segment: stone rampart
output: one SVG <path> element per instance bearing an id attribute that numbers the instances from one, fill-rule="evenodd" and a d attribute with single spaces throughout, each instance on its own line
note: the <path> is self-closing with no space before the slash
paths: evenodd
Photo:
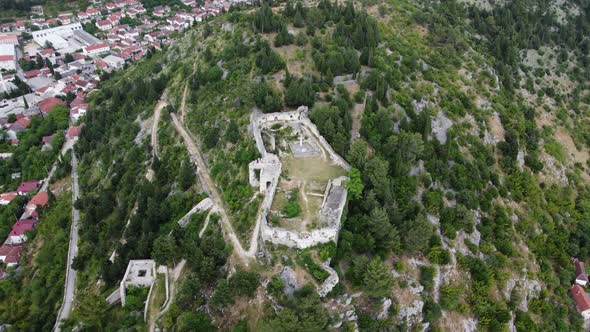
<path id="1" fill-rule="evenodd" d="M 330 181 L 326 189 L 325 196 L 320 211 L 320 220 L 329 226 L 312 230 L 308 232 L 298 232 L 271 226 L 268 222 L 267 217 L 273 201 L 281 171 L 282 166 L 277 156 L 266 151 L 260 130 L 275 123 L 287 122 L 299 124 L 306 129 L 328 154 L 333 162 L 346 170 L 352 168 L 345 160 L 337 154 L 319 132 L 317 128 L 307 117 L 308 107 L 302 106 L 295 111 L 264 114 L 258 112 L 251 115 L 251 129 L 255 139 L 257 147 L 263 157 L 249 163 L 249 181 L 251 186 L 258 187 L 260 192 L 265 194 L 261 211 L 258 217 L 261 225 L 261 236 L 264 241 L 279 245 L 302 249 L 330 242 L 336 242 L 340 228 L 340 220 L 346 202 L 347 192 L 344 186 L 345 176 Z M 255 170 L 260 170 L 260 176 L 256 176 Z"/>

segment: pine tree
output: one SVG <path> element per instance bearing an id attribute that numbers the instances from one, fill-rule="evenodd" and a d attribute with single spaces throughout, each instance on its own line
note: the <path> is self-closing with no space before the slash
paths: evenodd
<path id="1" fill-rule="evenodd" d="M 367 266 L 363 281 L 364 286 L 363 288 L 366 294 L 371 297 L 376 298 L 389 297 L 391 294 L 391 288 L 393 284 L 393 280 L 386 264 L 377 256 L 371 260 Z"/>

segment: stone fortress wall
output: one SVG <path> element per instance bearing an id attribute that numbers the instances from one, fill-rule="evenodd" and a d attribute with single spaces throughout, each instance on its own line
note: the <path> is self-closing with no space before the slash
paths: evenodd
<path id="1" fill-rule="evenodd" d="M 260 159 L 254 161 L 249 164 L 249 174 L 250 184 L 254 187 L 259 187 L 260 192 L 265 194 L 260 215 L 261 236 L 264 241 L 280 245 L 302 249 L 325 243 L 337 241 L 340 228 L 340 222 L 347 196 L 347 191 L 344 184 L 347 178 L 343 176 L 330 181 L 326 189 L 323 202 L 320 211 L 320 221 L 325 222 L 328 226 L 307 232 L 298 232 L 271 226 L 266 219 L 272 204 L 281 172 L 281 164 L 278 157 L 274 154 L 267 152 L 262 139 L 261 130 L 271 126 L 276 123 L 289 123 L 299 124 L 313 135 L 315 139 L 328 154 L 331 160 L 336 164 L 348 171 L 351 167 L 344 159 L 337 154 L 319 132 L 317 128 L 307 117 L 308 107 L 302 106 L 295 111 L 264 114 L 258 112 L 253 114 L 251 118 L 251 130 L 255 138 L 257 147 L 262 156 Z M 256 171 L 261 172 L 257 178 Z"/>

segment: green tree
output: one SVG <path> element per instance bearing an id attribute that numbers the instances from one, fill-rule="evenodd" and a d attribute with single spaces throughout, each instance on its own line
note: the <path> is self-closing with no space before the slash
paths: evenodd
<path id="1" fill-rule="evenodd" d="M 100 330 L 108 324 L 107 315 L 109 309 L 109 305 L 102 297 L 92 294 L 86 294 L 81 297 L 81 302 L 79 307 L 75 309 L 72 316 L 86 328 L 91 330 L 94 329 Z"/>
<path id="2" fill-rule="evenodd" d="M 375 246 L 377 251 L 383 253 L 387 253 L 391 251 L 395 253 L 399 252 L 400 246 L 400 237 L 397 230 L 390 222 L 386 211 L 381 208 L 374 208 L 371 212 L 366 223 L 371 237 L 375 240 Z"/>
<path id="3" fill-rule="evenodd" d="M 231 120 L 226 130 L 225 135 L 225 139 L 230 142 L 235 144 L 239 141 L 240 137 L 240 133 L 238 125 L 232 120 Z"/>
<path id="4" fill-rule="evenodd" d="M 190 161 L 188 160 L 184 160 L 181 165 L 180 170 L 178 183 L 180 188 L 185 191 L 193 185 L 196 177 L 195 172 Z"/>
<path id="5" fill-rule="evenodd" d="M 404 248 L 411 253 L 415 253 L 424 252 L 428 247 L 429 240 L 433 233 L 433 227 L 429 222 L 424 214 L 421 214 L 413 220 L 405 220 L 403 228 L 404 232 L 403 236 Z"/>
<path id="6" fill-rule="evenodd" d="M 361 174 L 359 170 L 353 167 L 348 173 L 349 180 L 347 181 L 346 186 L 348 192 L 352 199 L 357 199 L 361 198 L 364 186 L 362 182 Z"/>
<path id="7" fill-rule="evenodd" d="M 152 253 L 152 258 L 159 264 L 163 265 L 167 265 L 175 260 L 177 254 L 177 248 L 172 237 L 166 234 L 165 234 L 158 237 L 154 242 Z"/>
<path id="8" fill-rule="evenodd" d="M 386 195 L 389 188 L 389 179 L 388 175 L 389 171 L 389 163 L 379 157 L 374 157 L 366 164 L 365 174 L 368 180 L 372 186 L 376 191 L 379 197 L 384 198 Z"/>
<path id="9" fill-rule="evenodd" d="M 371 260 L 367 266 L 363 281 L 363 289 L 368 296 L 378 298 L 387 297 L 391 295 L 391 288 L 393 285 L 393 280 L 390 272 L 386 264 L 378 257 L 376 257 Z"/>
<path id="10" fill-rule="evenodd" d="M 361 172 L 365 171 L 365 166 L 368 160 L 368 145 L 366 141 L 362 139 L 356 139 L 352 144 L 349 151 L 347 156 L 347 160 L 352 166 L 356 168 Z"/>
<path id="11" fill-rule="evenodd" d="M 73 62 L 74 61 L 74 57 L 73 56 L 71 53 L 67 53 L 64 58 L 64 62 L 67 63 Z"/>
<path id="12" fill-rule="evenodd" d="M 213 326 L 209 317 L 205 314 L 201 312 L 198 311 L 194 312 L 186 312 L 182 314 L 178 317 L 177 324 L 178 331 L 185 332 L 189 332 L 198 331 L 207 332 L 215 330 L 214 326 Z"/>

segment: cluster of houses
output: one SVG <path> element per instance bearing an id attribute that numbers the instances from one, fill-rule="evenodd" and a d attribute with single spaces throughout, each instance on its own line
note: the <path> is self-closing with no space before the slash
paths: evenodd
<path id="1" fill-rule="evenodd" d="M 47 206 L 49 202 L 49 194 L 45 191 L 39 191 L 31 197 L 26 204 L 21 218 L 14 223 L 6 239 L 0 247 L 0 262 L 2 262 L 8 267 L 13 267 L 19 264 L 24 247 L 28 239 L 26 234 L 31 231 L 39 221 L 39 212 Z M 0 194 L 0 205 L 8 205 L 19 196 L 24 196 L 28 197 L 38 189 L 41 181 L 28 181 L 20 184 L 16 191 Z M 1 275 L 6 276 L 2 271 Z"/>
<path id="2" fill-rule="evenodd" d="M 584 267 L 584 263 L 577 258 L 575 258 L 571 261 L 573 261 L 575 268 L 575 280 L 573 285 L 570 290 L 570 292 L 576 304 L 576 307 L 578 311 L 586 321 L 590 319 L 590 298 L 586 292 L 584 287 L 588 287 L 590 281 Z"/>
<path id="3" fill-rule="evenodd" d="M 220 14 L 233 4 L 247 3 L 251 0 L 207 0 L 200 6 L 196 0 L 181 0 L 184 6 L 181 11 L 173 11 L 169 6 L 158 6 L 148 12 L 138 0 L 119 0 L 103 3 L 97 0 L 91 0 L 93 6 L 77 13 L 65 13 L 53 18 L 44 18 L 43 6 L 32 6 L 32 19 L 0 24 L 0 93 L 10 93 L 18 88 L 19 80 L 30 88 L 31 92 L 15 98 L 0 100 L 0 136 L 12 145 L 19 145 L 19 139 L 29 128 L 35 116 L 44 117 L 53 111 L 58 104 L 68 107 L 71 126 L 66 130 L 65 137 L 70 141 L 78 139 L 82 129 L 81 125 L 75 126 L 88 110 L 86 96 L 99 86 L 101 73 L 122 68 L 126 62 L 140 59 L 153 48 L 158 49 L 171 42 L 171 33 L 184 31 L 195 23 Z M 0 205 L 8 205 L 20 196 L 30 198 L 24 207 L 24 213 L 13 225 L 10 232 L 0 248 L 0 261 L 9 267 L 18 266 L 29 233 L 39 221 L 39 212 L 49 204 L 49 195 L 45 188 L 39 191 L 40 181 L 28 181 L 20 184 L 15 191 L 0 193 Z M 55 133 L 41 138 L 42 151 L 53 149 L 51 145 Z M 96 36 L 84 30 L 91 24 L 99 31 Z M 28 70 L 21 70 L 21 60 L 28 61 Z M 13 153 L 0 153 L 0 158 L 11 158 Z M 13 173 L 10 177 L 14 180 L 20 178 L 20 173 Z M 8 275 L 0 269 L 0 280 Z M 133 19 L 133 26 L 127 24 L 130 20 L 125 18 Z"/>
<path id="4" fill-rule="evenodd" d="M 16 190 L 3 193 L 0 194 L 0 205 L 6 205 L 10 204 L 19 197 L 25 197 L 30 198 L 24 206 L 24 211 L 19 219 L 14 223 L 8 236 L 0 248 L 0 262 L 4 263 L 7 267 L 13 267 L 19 264 L 24 247 L 27 240 L 27 232 L 32 231 L 35 226 L 39 221 L 39 212 L 49 204 L 49 195 L 45 188 L 40 190 L 41 181 L 34 180 L 21 183 Z M 84 95 L 79 93 L 70 104 L 70 120 L 73 124 L 83 115 L 88 107 Z M 49 113 L 58 105 L 66 105 L 65 102 L 58 98 L 51 97 L 43 100 L 36 107 L 39 112 L 36 116 L 43 116 Z M 19 113 L 15 122 L 6 125 L 10 128 L 9 132 L 16 129 L 15 126 L 26 129 L 30 122 L 30 117 Z M 75 126 L 71 125 L 65 132 L 65 137 L 70 141 L 75 141 L 79 138 L 82 129 L 82 125 Z M 51 144 L 53 135 L 48 135 L 41 138 L 42 150 L 48 148 L 52 149 Z M 0 270 L 0 279 L 9 275 Z M 3 118 L 0 123 L 7 119 Z"/>
<path id="5" fill-rule="evenodd" d="M 96 57 L 110 54 L 121 61 L 110 61 L 118 64 L 122 61 L 137 60 L 145 55 L 150 47 L 158 48 L 170 42 L 170 34 L 176 31 L 182 32 L 196 22 L 200 22 L 210 17 L 219 15 L 233 4 L 246 3 L 251 0 L 207 0 L 200 6 L 196 0 L 182 0 L 185 9 L 175 12 L 168 6 L 158 6 L 149 11 L 137 0 L 118 0 L 102 5 L 98 5 L 76 13 L 65 13 L 53 18 L 43 18 L 43 9 L 37 10 L 41 17 L 34 17 L 29 20 L 0 24 L 0 31 L 11 33 L 0 37 L 0 69 L 16 70 L 18 56 L 15 47 L 8 47 L 11 45 L 18 46 L 17 34 L 29 31 L 32 35 L 36 45 L 27 55 L 34 58 L 38 54 L 44 56 L 54 56 L 54 53 L 79 53 L 86 57 Z M 94 25 L 100 32 L 102 40 L 84 31 L 83 25 Z M 134 26 L 122 23 L 123 18 L 135 19 L 142 24 Z M 110 62 L 99 63 L 103 66 L 110 67 Z"/>
<path id="6" fill-rule="evenodd" d="M 11 145 L 15 146 L 19 144 L 19 135 L 27 130 L 32 121 L 33 117 L 39 116 L 44 118 L 53 111 L 57 105 L 67 106 L 66 102 L 59 98 L 53 97 L 48 97 L 42 99 L 24 112 L 16 113 L 11 122 L 10 118 L 5 116 L 0 118 L 0 129 L 4 129 L 4 140 L 8 140 Z M 86 97 L 83 93 L 79 92 L 70 103 L 70 109 L 69 114 L 70 122 L 74 124 L 87 112 L 88 108 Z M 41 142 L 43 145 L 42 150 L 51 149 L 51 139 L 53 135 L 43 137 Z M 70 135 L 70 129 L 65 134 L 66 138 L 75 140 L 78 137 Z M 69 127 L 73 129 L 78 127 Z"/>

